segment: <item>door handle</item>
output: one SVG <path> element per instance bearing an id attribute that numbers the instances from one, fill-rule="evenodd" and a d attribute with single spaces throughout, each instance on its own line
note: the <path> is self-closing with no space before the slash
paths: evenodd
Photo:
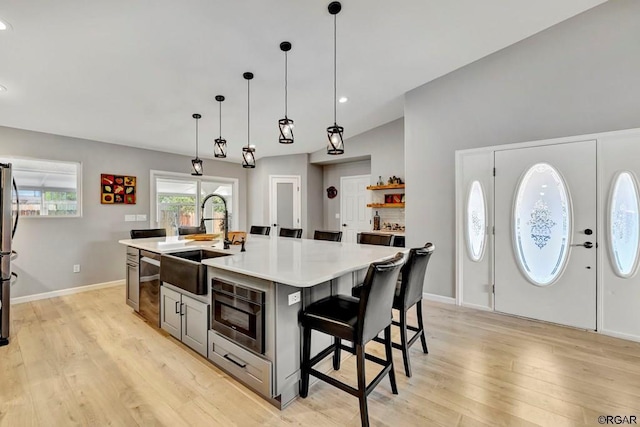
<path id="1" fill-rule="evenodd" d="M 223 357 L 241 368 L 246 368 L 246 363 L 242 363 L 235 360 L 227 354 L 226 353 Z"/>
<path id="2" fill-rule="evenodd" d="M 572 247 L 576 247 L 581 246 L 588 249 L 593 248 L 594 244 L 591 242 L 588 241 L 581 244 L 571 244 Z"/>

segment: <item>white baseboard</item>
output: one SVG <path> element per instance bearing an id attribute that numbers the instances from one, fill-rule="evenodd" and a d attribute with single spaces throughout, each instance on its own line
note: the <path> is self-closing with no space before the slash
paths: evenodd
<path id="1" fill-rule="evenodd" d="M 455 298 L 438 295 L 429 293 L 423 293 L 423 298 L 427 300 L 442 303 L 455 305 L 457 303 L 456 302 Z"/>
<path id="2" fill-rule="evenodd" d="M 462 302 L 461 305 L 463 307 L 475 309 L 480 310 L 493 312 L 495 310 L 491 307 L 485 306 L 477 304 Z"/>
<path id="3" fill-rule="evenodd" d="M 21 297 L 11 298 L 11 303 L 12 305 L 45 299 L 63 296 L 100 289 L 124 285 L 126 280 L 119 280 L 96 284 L 82 286 L 60 290 L 30 295 Z"/>
<path id="4" fill-rule="evenodd" d="M 618 338 L 633 341 L 640 342 L 640 336 L 611 331 L 609 330 L 600 330 L 599 333 L 616 338 Z"/>

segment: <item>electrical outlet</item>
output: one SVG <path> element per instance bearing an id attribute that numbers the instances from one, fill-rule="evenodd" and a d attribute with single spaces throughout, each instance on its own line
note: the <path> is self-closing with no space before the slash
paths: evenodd
<path id="1" fill-rule="evenodd" d="M 136 217 L 136 221 L 147 221 L 147 215 L 145 214 L 137 214 Z"/>
<path id="2" fill-rule="evenodd" d="M 336 219 L 339 219 L 340 218 L 340 214 L 338 213 L 336 213 L 335 216 Z"/>
<path id="3" fill-rule="evenodd" d="M 125 222 L 132 222 L 136 221 L 136 215 L 132 214 L 127 214 L 129 215 L 125 215 Z"/>
<path id="4" fill-rule="evenodd" d="M 290 306 L 300 302 L 301 298 L 301 292 L 299 291 L 293 293 L 288 295 L 288 305 Z"/>
<path id="5" fill-rule="evenodd" d="M 78 264 L 74 265 L 73 266 L 73 272 L 75 273 L 79 273 L 80 271 L 80 265 Z"/>

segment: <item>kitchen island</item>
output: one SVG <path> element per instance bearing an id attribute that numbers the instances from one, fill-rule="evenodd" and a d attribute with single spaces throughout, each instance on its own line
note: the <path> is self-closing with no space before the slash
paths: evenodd
<path id="1" fill-rule="evenodd" d="M 121 240 L 128 248 L 162 254 L 195 249 L 203 249 L 225 255 L 201 261 L 207 268 L 207 295 L 193 295 L 168 283 L 161 283 L 160 325 L 186 344 L 196 349 L 215 364 L 280 408 L 284 407 L 297 396 L 300 376 L 300 357 L 301 333 L 298 321 L 299 312 L 308 304 L 331 294 L 350 293 L 350 288 L 363 280 L 369 263 L 392 257 L 399 248 L 252 235 L 246 241 L 246 252 L 240 252 L 240 245 L 224 250 L 221 243 L 203 242 L 167 242 L 161 238 Z M 317 352 L 329 344 L 329 337 L 314 332 L 312 351 Z M 201 350 L 204 344 L 206 352 Z"/>

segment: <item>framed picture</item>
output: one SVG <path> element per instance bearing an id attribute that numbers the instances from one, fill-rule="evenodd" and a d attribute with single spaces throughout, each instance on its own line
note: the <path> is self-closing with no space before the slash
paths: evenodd
<path id="1" fill-rule="evenodd" d="M 136 176 L 129 176 L 109 174 L 101 174 L 101 204 L 136 204 Z"/>

